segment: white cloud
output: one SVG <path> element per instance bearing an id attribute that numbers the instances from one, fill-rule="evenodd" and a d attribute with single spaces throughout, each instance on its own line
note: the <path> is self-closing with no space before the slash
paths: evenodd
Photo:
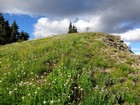
<path id="1" fill-rule="evenodd" d="M 68 32 L 68 29 L 70 21 L 69 19 L 57 20 L 52 20 L 46 17 L 38 19 L 37 23 L 34 26 L 34 30 L 33 35 L 34 33 L 35 38 L 44 37 L 45 37 L 58 34 L 64 34 Z M 98 16 L 94 17 L 93 16 L 90 20 L 82 19 L 82 18 L 77 20 L 77 21 L 73 23 L 77 28 L 78 30 L 78 32 L 95 31 L 101 31 L 100 22 L 100 17 Z"/>
<path id="2" fill-rule="evenodd" d="M 136 52 L 135 54 L 140 55 L 140 52 Z"/>
<path id="3" fill-rule="evenodd" d="M 140 0 L 27 0 L 26 2 L 23 0 L 0 0 L 0 12 L 4 13 L 17 14 L 24 14 L 34 16 L 43 16 L 54 17 L 58 18 L 62 20 L 65 18 L 74 18 L 72 17 L 78 18 L 81 16 L 85 16 L 90 18 L 88 19 L 93 21 L 90 22 L 95 22 L 96 20 L 97 19 L 93 20 L 91 19 L 90 15 L 98 16 L 98 15 L 102 16 L 100 18 L 100 23 L 102 23 L 100 26 L 102 30 L 100 31 L 111 33 L 118 33 L 125 32 L 129 30 L 134 28 L 134 26 L 138 26 L 140 23 L 140 16 L 139 12 L 140 4 Z M 96 28 L 94 25 L 94 30 L 96 30 Z M 93 25 L 95 24 L 89 23 Z"/>
<path id="4" fill-rule="evenodd" d="M 75 26 L 76 26 L 79 32 L 93 31 L 101 31 L 102 29 L 100 21 L 100 18 L 102 17 L 98 16 L 92 16 L 92 18 L 85 20 L 87 19 L 81 19 L 83 18 L 79 19 L 76 23 L 75 21 Z"/>
<path id="5" fill-rule="evenodd" d="M 128 47 L 131 51 L 131 42 L 124 42 Z"/>
<path id="6" fill-rule="evenodd" d="M 70 23 L 69 19 L 57 20 L 55 20 L 53 21 L 47 18 L 40 18 L 40 20 L 39 18 L 37 22 L 34 26 L 34 32 L 33 33 L 35 38 L 45 37 L 58 34 L 67 33 L 68 31 L 69 21 Z"/>
<path id="7" fill-rule="evenodd" d="M 130 30 L 124 33 L 120 34 L 122 39 L 122 40 L 131 41 L 140 41 L 140 28 L 138 28 L 136 29 Z"/>
<path id="8" fill-rule="evenodd" d="M 127 46 L 130 46 L 132 44 L 129 42 L 123 42 L 126 43 Z"/>

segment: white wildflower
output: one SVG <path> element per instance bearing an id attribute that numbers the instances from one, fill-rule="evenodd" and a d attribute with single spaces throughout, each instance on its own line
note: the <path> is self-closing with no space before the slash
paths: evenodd
<path id="1" fill-rule="evenodd" d="M 51 99 L 50 104 L 53 104 L 55 102 L 52 100 Z"/>
<path id="2" fill-rule="evenodd" d="M 13 94 L 12 93 L 12 91 L 9 91 L 9 95 Z"/>
<path id="3" fill-rule="evenodd" d="M 46 104 L 46 101 L 44 99 L 43 104 Z"/>
<path id="4" fill-rule="evenodd" d="M 36 90 L 35 93 L 36 94 L 37 94 Z"/>
<path id="5" fill-rule="evenodd" d="M 22 99 L 24 100 L 25 98 L 23 95 Z"/>

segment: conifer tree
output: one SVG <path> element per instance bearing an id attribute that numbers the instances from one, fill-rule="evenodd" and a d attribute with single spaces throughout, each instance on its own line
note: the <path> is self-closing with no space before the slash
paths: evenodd
<path id="1" fill-rule="evenodd" d="M 6 44 L 9 43 L 13 42 L 11 40 L 11 29 L 9 25 L 9 21 L 7 21 L 9 20 L 5 21 L 4 27 L 6 35 L 5 41 L 6 39 Z"/>
<path id="2" fill-rule="evenodd" d="M 72 31 L 73 33 L 77 33 L 78 32 L 76 27 L 73 25 Z"/>
<path id="3" fill-rule="evenodd" d="M 78 32 L 76 27 L 73 25 L 72 24 L 70 21 L 69 29 L 68 33 L 77 33 Z"/>
<path id="4" fill-rule="evenodd" d="M 72 33 L 72 23 L 70 21 L 69 29 L 68 33 Z"/>
<path id="5" fill-rule="evenodd" d="M 11 38 L 12 42 L 16 42 L 18 39 L 19 32 L 18 31 L 18 26 L 16 22 L 17 21 L 14 21 L 11 27 Z"/>
<path id="6" fill-rule="evenodd" d="M 22 41 L 30 39 L 29 38 L 29 34 L 23 31 L 22 31 L 19 36 L 18 27 L 18 26 L 15 20 L 10 28 L 9 22 L 7 19 L 6 22 L 1 12 L 0 15 L 0 45 L 2 45 L 18 41 L 18 40 Z"/>
<path id="7" fill-rule="evenodd" d="M 8 43 L 7 40 L 7 35 L 6 30 L 7 32 L 6 28 L 7 30 L 7 24 L 8 26 L 7 21 L 6 23 L 3 17 L 2 13 L 0 13 L 0 44 L 4 44 Z"/>
<path id="8" fill-rule="evenodd" d="M 4 32 L 3 31 L 4 19 L 1 13 L 0 14 L 0 44 L 4 44 L 5 40 L 4 42 Z"/>
<path id="9" fill-rule="evenodd" d="M 24 41 L 29 39 L 29 34 L 26 32 L 22 31 L 19 33 L 18 40 L 19 41 Z"/>

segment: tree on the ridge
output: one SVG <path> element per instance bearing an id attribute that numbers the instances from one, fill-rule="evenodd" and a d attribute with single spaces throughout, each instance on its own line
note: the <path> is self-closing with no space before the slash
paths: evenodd
<path id="1" fill-rule="evenodd" d="M 9 24 L 9 23 L 8 19 L 6 22 L 4 19 L 2 13 L 0 13 L 0 44 L 6 44 L 11 42 L 10 38 L 11 36 L 11 32 Z"/>
<path id="2" fill-rule="evenodd" d="M 78 32 L 76 27 L 73 25 L 72 24 L 70 21 L 69 29 L 68 33 L 77 33 Z"/>
<path id="3" fill-rule="evenodd" d="M 18 31 L 18 26 L 16 22 L 17 21 L 14 21 L 11 27 L 11 40 L 12 42 L 16 42 L 18 39 L 19 32 Z"/>
<path id="4" fill-rule="evenodd" d="M 74 32 L 72 33 L 77 33 L 78 32 L 76 27 L 73 25 L 72 31 Z"/>
<path id="5" fill-rule="evenodd" d="M 2 45 L 14 42 L 20 41 L 24 41 L 29 39 L 29 34 L 23 31 L 19 33 L 18 30 L 18 26 L 15 20 L 12 25 L 12 26 L 9 25 L 9 21 L 4 19 L 3 15 L 2 14 L 1 12 L 0 14 L 0 45 Z"/>
<path id="6" fill-rule="evenodd" d="M 72 33 L 72 23 L 70 21 L 69 29 L 68 33 Z"/>
<path id="7" fill-rule="evenodd" d="M 11 27 L 9 25 L 9 21 L 7 21 L 9 20 L 5 21 L 4 30 L 5 28 L 6 37 L 7 38 L 5 38 L 7 43 L 11 43 L 12 42 L 11 39 Z"/>
<path id="8" fill-rule="evenodd" d="M 4 26 L 4 21 L 5 21 L 1 13 L 0 14 L 0 44 L 5 44 L 5 34 L 3 26 Z"/>
<path id="9" fill-rule="evenodd" d="M 29 39 L 29 34 L 23 31 L 22 30 L 19 34 L 18 39 L 18 41 L 24 41 Z"/>

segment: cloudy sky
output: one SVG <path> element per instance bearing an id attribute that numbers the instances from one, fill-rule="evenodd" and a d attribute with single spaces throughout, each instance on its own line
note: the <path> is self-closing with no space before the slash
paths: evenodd
<path id="1" fill-rule="evenodd" d="M 102 32 L 115 34 L 120 35 L 122 39 L 130 45 L 131 45 L 132 49 L 136 54 L 140 53 L 140 12 L 139 14 L 140 6 L 140 0 L 26 0 L 28 1 L 22 0 L 0 0 L 0 12 L 4 13 L 4 18 L 9 19 L 10 23 L 12 23 L 12 21 L 16 19 L 20 29 L 18 30 L 23 30 L 29 33 L 31 37 L 31 39 L 37 38 L 44 37 L 56 34 L 60 34 L 67 33 L 70 20 L 77 27 L 79 32 L 86 32 L 88 27 L 88 31 L 93 32 Z"/>

